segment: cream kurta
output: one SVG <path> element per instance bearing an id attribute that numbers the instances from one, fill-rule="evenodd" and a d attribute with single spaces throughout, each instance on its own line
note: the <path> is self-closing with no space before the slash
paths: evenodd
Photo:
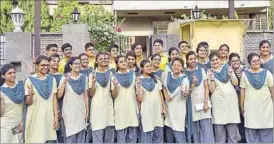
<path id="1" fill-rule="evenodd" d="M 211 108 L 206 112 L 205 113 L 202 109 L 202 111 L 196 111 L 195 109 L 195 105 L 198 104 L 204 103 L 205 95 L 205 88 L 204 81 L 208 79 L 208 78 L 204 69 L 202 68 L 201 67 L 202 73 L 202 81 L 199 86 L 195 87 L 192 91 L 191 95 L 192 105 L 192 114 L 194 123 L 196 121 L 197 121 L 208 118 L 211 118 Z"/>
<path id="2" fill-rule="evenodd" d="M 115 128 L 116 130 L 120 130 L 124 129 L 128 127 L 137 127 L 138 125 L 138 120 L 137 113 L 138 111 L 136 98 L 135 87 L 135 76 L 134 74 L 133 81 L 129 87 L 127 88 L 124 87 L 119 84 L 118 80 L 117 79 L 118 85 L 118 94 L 116 98 L 115 99 L 114 103 L 115 121 Z M 114 75 L 111 79 L 115 79 Z"/>
<path id="3" fill-rule="evenodd" d="M 255 129 L 260 129 L 273 128 L 273 104 L 269 87 L 273 87 L 273 77 L 269 70 L 267 72 L 265 82 L 262 88 L 258 89 L 253 88 L 253 87 L 249 82 L 244 72 L 243 74 L 242 74 L 240 86 L 241 88 L 245 88 L 245 94 L 244 109 L 245 127 Z"/>
<path id="4" fill-rule="evenodd" d="M 2 98 L 3 106 L 2 106 L 4 111 L 2 116 L 1 117 L 1 137 L 0 142 L 3 143 L 22 143 L 22 133 L 20 133 L 13 135 L 12 129 L 16 127 L 21 121 L 22 123 L 23 109 L 23 103 L 21 104 L 17 104 L 10 100 L 9 97 L 4 94 L 5 93 L 0 92 L 0 97 Z M 5 83 L 3 86 L 4 87 L 8 87 Z M 14 87 L 16 86 L 15 84 Z"/>
<path id="5" fill-rule="evenodd" d="M 32 105 L 29 105 L 27 109 L 26 121 L 25 134 L 25 139 L 26 143 L 44 143 L 49 140 L 55 140 L 57 139 L 56 135 L 56 131 L 54 129 L 54 118 L 53 101 L 53 97 L 57 92 L 57 86 L 56 81 L 57 80 L 53 79 L 53 83 L 52 92 L 48 99 L 45 100 L 42 96 L 40 96 L 35 87 L 31 82 L 29 78 L 28 77 L 25 83 L 25 95 L 28 95 L 28 86 L 32 85 L 34 92 Z"/>
<path id="6" fill-rule="evenodd" d="M 63 103 L 62 110 L 62 114 L 64 121 L 64 122 L 66 129 L 66 136 L 68 137 L 78 133 L 83 130 L 87 127 L 87 123 L 85 121 L 86 110 L 85 101 L 85 97 L 84 93 L 80 95 L 79 95 L 76 93 L 74 91 L 69 83 L 70 82 L 67 82 L 64 93 Z M 65 78 L 66 77 L 62 77 L 61 82 L 60 80 L 59 88 L 63 85 Z M 85 87 L 85 91 L 87 90 L 88 90 L 88 78 L 86 77 Z"/>
<path id="7" fill-rule="evenodd" d="M 182 96 L 181 89 L 182 91 L 182 87 L 189 87 L 189 80 L 186 78 L 184 78 L 180 86 L 176 88 L 176 90 L 172 93 L 167 89 L 169 97 L 170 96 L 172 95 L 172 100 L 168 102 L 168 101 L 165 102 L 167 106 L 167 117 L 165 118 L 164 125 L 168 126 L 169 127 L 173 130 L 182 132 L 185 131 L 185 126 L 186 108 L 186 99 L 187 97 Z M 167 87 L 167 78 L 166 78 L 164 82 L 165 82 L 165 87 Z M 180 77 L 184 75 L 182 74 L 181 74 Z"/>
<path id="8" fill-rule="evenodd" d="M 236 123 L 240 123 L 239 105 L 238 101 L 238 97 L 236 91 L 233 86 L 230 79 L 227 83 L 223 83 L 218 80 L 215 77 L 215 89 L 214 94 L 213 92 L 211 96 L 212 108 L 212 120 L 213 124 L 223 124 Z"/>
<path id="9" fill-rule="evenodd" d="M 144 93 L 143 96 L 143 100 L 141 103 L 141 119 L 143 130 L 143 132 L 148 132 L 153 131 L 155 127 L 163 127 L 163 123 L 162 110 L 161 96 L 160 94 L 162 87 L 160 80 L 157 80 L 157 84 L 155 84 L 155 86 L 154 90 L 150 92 L 148 91 L 143 87 L 142 88 Z M 140 77 L 143 78 L 143 76 Z"/>
<path id="10" fill-rule="evenodd" d="M 171 67 L 170 69 L 169 64 L 168 62 L 165 66 L 165 68 L 162 75 L 164 74 L 164 80 L 165 80 L 168 74 L 168 72 L 171 72 Z M 170 62 L 170 64 L 171 64 L 171 63 Z"/>
<path id="11" fill-rule="evenodd" d="M 95 94 L 92 98 L 90 114 L 91 125 L 92 131 L 100 130 L 104 129 L 108 126 L 115 126 L 114 123 L 114 113 L 113 100 L 111 96 L 110 89 L 110 81 L 108 84 L 105 88 L 101 87 L 101 86 L 96 80 L 96 87 Z M 92 74 L 90 74 L 89 86 L 91 89 L 92 85 Z M 110 78 L 112 75 L 113 74 L 110 74 Z"/>

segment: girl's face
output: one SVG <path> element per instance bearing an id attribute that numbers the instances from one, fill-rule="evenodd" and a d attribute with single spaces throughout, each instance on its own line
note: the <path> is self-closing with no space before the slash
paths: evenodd
<path id="1" fill-rule="evenodd" d="M 126 61 L 127 61 L 128 66 L 133 67 L 135 65 L 136 61 L 134 57 L 130 56 L 128 56 Z"/>
<path id="2" fill-rule="evenodd" d="M 236 56 L 235 56 L 231 59 L 230 63 L 233 69 L 236 69 L 240 67 L 240 59 Z"/>
<path id="3" fill-rule="evenodd" d="M 143 73 L 150 74 L 151 74 L 151 65 L 148 61 L 148 63 L 146 63 L 142 69 Z"/>
<path id="4" fill-rule="evenodd" d="M 71 68 L 73 72 L 78 72 L 76 73 L 80 72 L 81 67 L 81 63 L 80 59 L 77 59 L 72 63 Z"/>
<path id="5" fill-rule="evenodd" d="M 190 68 L 191 67 L 195 67 L 196 65 L 196 57 L 193 53 L 193 55 L 190 55 L 188 58 L 187 62 Z"/>
<path id="6" fill-rule="evenodd" d="M 216 69 L 220 67 L 220 58 L 216 56 L 214 56 L 211 60 L 211 62 L 212 68 Z"/>
<path id="7" fill-rule="evenodd" d="M 137 45 L 134 49 L 134 51 L 137 57 L 142 55 L 142 45 Z"/>
<path id="8" fill-rule="evenodd" d="M 6 80 L 4 81 L 15 82 L 16 78 L 16 70 L 13 68 L 9 69 L 4 75 L 1 76 Z"/>
<path id="9" fill-rule="evenodd" d="M 181 43 L 180 45 L 180 49 L 181 53 L 187 54 L 189 50 L 188 48 L 188 44 L 184 43 Z"/>
<path id="10" fill-rule="evenodd" d="M 220 56 L 223 57 L 227 57 L 229 52 L 228 53 L 228 48 L 226 46 L 222 46 L 219 51 Z"/>
<path id="11" fill-rule="evenodd" d="M 106 67 L 106 63 L 105 59 L 106 55 L 100 54 L 102 55 L 99 55 L 97 59 L 96 58 L 96 62 L 99 63 L 97 64 L 104 67 L 105 65 Z"/>
<path id="12" fill-rule="evenodd" d="M 152 63 L 153 67 L 159 67 L 159 66 L 161 62 L 161 57 L 157 56 L 152 59 Z"/>
<path id="13" fill-rule="evenodd" d="M 46 75 L 48 73 L 49 69 L 49 61 L 47 60 L 43 60 L 39 63 L 41 64 L 38 64 L 37 68 L 38 67 L 37 69 L 40 74 Z"/>
<path id="14" fill-rule="evenodd" d="M 54 69 L 58 69 L 59 65 L 60 59 L 56 57 L 57 58 L 53 58 L 50 62 L 50 67 Z"/>
<path id="15" fill-rule="evenodd" d="M 251 64 L 251 68 L 256 69 L 260 68 L 261 62 L 259 57 L 257 56 L 253 56 L 250 63 Z"/>
<path id="16" fill-rule="evenodd" d="M 84 67 L 88 67 L 89 63 L 89 59 L 88 56 L 85 55 L 81 56 L 80 60 L 81 58 L 81 65 Z"/>
<path id="17" fill-rule="evenodd" d="M 200 47 L 198 51 L 198 55 L 200 59 L 201 58 L 205 59 L 208 55 L 208 49 L 204 47 Z"/>
<path id="18" fill-rule="evenodd" d="M 160 54 L 163 50 L 163 47 L 160 43 L 156 42 L 153 47 L 154 47 L 154 49 L 155 53 L 156 53 Z"/>
<path id="19" fill-rule="evenodd" d="M 172 71 L 177 74 L 182 72 L 183 68 L 181 62 L 177 60 L 175 61 L 173 61 L 172 67 Z"/>
<path id="20" fill-rule="evenodd" d="M 268 43 L 264 43 L 260 48 L 260 52 L 262 56 L 266 56 L 270 54 L 270 49 L 271 51 L 270 45 Z"/>
<path id="21" fill-rule="evenodd" d="M 118 68 L 121 69 L 126 69 L 127 67 L 127 63 L 125 59 L 125 57 L 120 57 L 118 61 Z"/>
<path id="22" fill-rule="evenodd" d="M 171 60 L 174 60 L 177 56 L 178 58 L 179 53 L 178 55 L 178 51 L 175 50 L 171 52 L 170 56 Z"/>
<path id="23" fill-rule="evenodd" d="M 110 54 L 112 58 L 116 58 L 118 55 L 118 49 L 116 48 L 112 48 Z"/>

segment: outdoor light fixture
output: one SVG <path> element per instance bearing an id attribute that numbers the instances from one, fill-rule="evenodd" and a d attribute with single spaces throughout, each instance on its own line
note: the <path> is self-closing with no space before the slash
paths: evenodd
<path id="1" fill-rule="evenodd" d="M 199 19 L 200 17 L 200 12 L 202 12 L 198 9 L 197 5 L 196 5 L 193 11 L 194 20 L 195 19 Z"/>
<path id="2" fill-rule="evenodd" d="M 78 10 L 76 6 L 74 10 L 71 14 L 72 14 L 73 22 L 77 23 L 79 20 L 80 12 L 79 14 Z"/>
<path id="3" fill-rule="evenodd" d="M 17 4 L 14 9 L 11 11 L 10 15 L 12 19 L 13 23 L 15 27 L 14 32 L 22 32 L 21 26 L 22 28 L 23 22 L 24 13 L 18 6 Z"/>

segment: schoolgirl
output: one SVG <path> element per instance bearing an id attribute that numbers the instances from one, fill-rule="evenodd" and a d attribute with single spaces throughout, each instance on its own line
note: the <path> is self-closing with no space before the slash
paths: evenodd
<path id="1" fill-rule="evenodd" d="M 262 40 L 259 45 L 260 54 L 261 58 L 261 67 L 270 71 L 272 74 L 273 76 L 273 55 L 271 53 L 271 46 L 270 42 L 266 40 Z"/>
<path id="2" fill-rule="evenodd" d="M 139 67 L 137 65 L 136 60 L 136 56 L 134 52 L 135 51 L 129 51 L 126 55 L 127 69 L 133 71 L 134 71 L 136 76 L 140 76 L 140 72 L 141 72 Z"/>
<path id="3" fill-rule="evenodd" d="M 219 54 L 220 56 L 221 64 L 227 64 L 228 62 L 229 50 L 229 46 L 226 44 L 222 44 L 219 48 Z"/>
<path id="4" fill-rule="evenodd" d="M 199 67 L 203 68 L 207 74 L 207 70 L 211 68 L 211 65 L 209 59 L 208 61 L 209 46 L 207 42 L 200 42 L 197 46 L 196 50 L 197 56 L 197 61 L 196 65 Z"/>
<path id="5" fill-rule="evenodd" d="M 79 57 L 81 61 L 81 66 L 80 73 L 86 75 L 88 78 L 89 76 L 89 75 L 92 71 L 92 67 L 89 66 L 89 58 L 87 54 L 85 53 L 81 53 L 79 56 Z"/>
<path id="6" fill-rule="evenodd" d="M 172 61 L 176 58 L 179 57 L 179 52 L 178 48 L 172 47 L 171 47 L 168 52 L 169 55 L 168 62 L 165 66 L 164 73 L 166 75 L 169 73 L 167 72 L 171 72 L 171 68 L 172 70 L 171 65 Z"/>

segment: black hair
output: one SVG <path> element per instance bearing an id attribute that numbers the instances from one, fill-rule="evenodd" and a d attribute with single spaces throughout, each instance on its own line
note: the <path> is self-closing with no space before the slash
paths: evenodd
<path id="1" fill-rule="evenodd" d="M 113 48 L 117 48 L 118 51 L 119 46 L 115 44 L 111 44 L 108 48 L 108 53 L 109 51 L 110 53 Z"/>
<path id="2" fill-rule="evenodd" d="M 158 54 L 153 54 L 150 58 L 151 61 L 156 57 L 158 56 L 158 58 L 159 56 L 161 61 L 161 56 Z"/>
<path id="3" fill-rule="evenodd" d="M 260 55 L 256 53 L 251 53 L 247 56 L 247 60 L 250 66 L 251 66 L 251 62 L 252 58 L 256 56 L 260 59 Z"/>
<path id="4" fill-rule="evenodd" d="M 94 71 L 98 66 L 97 60 L 99 56 L 104 55 L 104 56 L 109 54 L 105 53 L 106 52 L 98 52 L 95 57 L 95 58 Z"/>
<path id="5" fill-rule="evenodd" d="M 196 52 L 197 54 L 198 52 L 199 51 L 201 47 L 203 47 L 207 49 L 208 49 L 209 46 L 207 42 L 203 41 L 201 42 L 197 45 Z"/>
<path id="6" fill-rule="evenodd" d="M 123 55 L 119 55 L 115 58 L 116 68 L 116 73 L 119 69 L 118 64 L 120 58 L 125 58 L 125 59 L 127 58 Z"/>
<path id="7" fill-rule="evenodd" d="M 189 66 L 189 64 L 187 62 L 188 61 L 190 56 L 193 55 L 196 57 L 196 53 L 194 51 L 190 51 L 186 54 L 186 64 L 188 68 Z"/>
<path id="8" fill-rule="evenodd" d="M 134 51 L 137 46 L 140 45 L 141 45 L 141 49 L 142 48 L 142 44 L 140 43 L 134 43 L 131 48 L 132 51 Z"/>
<path id="9" fill-rule="evenodd" d="M 151 62 L 147 59 L 145 59 L 141 61 L 140 66 L 141 68 L 145 68 L 143 67 L 148 63 L 149 63 Z M 155 74 L 152 74 L 148 75 L 152 78 L 155 83 L 157 83 L 157 80 L 155 76 L 153 75 Z M 141 71 L 141 75 L 143 73 L 142 69 Z"/>
<path id="10" fill-rule="evenodd" d="M 90 43 L 86 43 L 85 46 L 85 50 L 86 52 L 89 47 L 94 47 L 94 44 Z"/>
<path id="11" fill-rule="evenodd" d="M 211 61 L 214 56 L 217 56 L 219 59 L 220 57 L 218 52 L 211 52 L 209 56 L 209 60 Z"/>
<path id="12" fill-rule="evenodd" d="M 231 61 L 233 57 L 237 57 L 239 60 L 240 58 L 239 54 L 235 53 L 231 53 L 229 56 L 229 61 Z"/>
<path id="13" fill-rule="evenodd" d="M 40 64 L 42 60 L 43 60 L 49 61 L 49 58 L 48 57 L 43 55 L 39 55 L 35 61 L 35 64 L 38 65 Z"/>
<path id="14" fill-rule="evenodd" d="M 180 48 L 180 45 L 184 43 L 188 45 L 188 42 L 183 40 L 178 43 L 178 48 Z"/>
<path id="15" fill-rule="evenodd" d="M 13 64 L 9 63 L 4 65 L 3 65 L 0 70 L 0 86 L 1 86 L 5 83 L 5 79 L 1 76 L 3 75 L 4 76 L 9 70 L 10 69 L 15 69 L 15 66 Z"/>
<path id="16" fill-rule="evenodd" d="M 178 54 L 179 52 L 179 50 L 175 47 L 171 47 L 170 49 L 169 47 L 168 55 L 169 53 L 168 62 L 172 61 L 171 60 L 170 56 L 173 51 L 177 51 Z"/>
<path id="17" fill-rule="evenodd" d="M 227 44 L 223 44 L 219 47 L 219 50 L 223 47 L 225 46 L 225 48 L 226 46 L 229 53 L 230 49 L 228 45 Z"/>
<path id="18" fill-rule="evenodd" d="M 262 45 L 266 43 L 268 43 L 268 44 L 271 48 L 271 45 L 269 41 L 267 40 L 263 40 L 261 41 L 260 41 L 259 45 L 259 49 L 261 49 Z"/>
<path id="19" fill-rule="evenodd" d="M 53 60 L 54 58 L 58 58 L 60 62 L 60 58 L 58 54 L 53 54 L 48 57 L 49 62 Z"/>
<path id="20" fill-rule="evenodd" d="M 125 57 L 126 59 L 130 56 L 135 58 L 135 62 L 134 66 L 137 66 L 136 61 L 136 53 L 135 55 L 134 51 L 131 51 L 127 52 L 127 53 Z"/>
<path id="21" fill-rule="evenodd" d="M 71 47 L 72 48 L 71 44 L 67 43 L 63 44 L 61 47 L 61 49 L 64 53 L 64 49 L 68 47 Z"/>
<path id="22" fill-rule="evenodd" d="M 48 51 L 53 47 L 54 47 L 58 48 L 57 44 L 48 44 L 46 48 L 46 51 Z"/>
<path id="23" fill-rule="evenodd" d="M 176 57 L 172 62 L 171 65 L 173 65 L 175 61 L 179 61 L 181 64 L 183 68 L 184 66 L 184 60 L 180 58 Z"/>
<path id="24" fill-rule="evenodd" d="M 66 64 L 64 68 L 64 74 L 66 74 L 72 71 L 72 70 L 70 66 L 71 65 L 73 64 L 75 60 L 79 59 L 80 61 L 80 58 L 78 57 L 70 57 Z"/>
<path id="25" fill-rule="evenodd" d="M 153 45 L 156 43 L 160 43 L 163 47 L 163 40 L 161 39 L 156 39 L 155 41 L 154 39 Z"/>
<path id="26" fill-rule="evenodd" d="M 80 58 L 80 61 L 82 56 L 87 56 L 87 57 L 89 56 L 85 53 L 81 53 L 81 55 L 80 53 L 78 57 Z"/>

